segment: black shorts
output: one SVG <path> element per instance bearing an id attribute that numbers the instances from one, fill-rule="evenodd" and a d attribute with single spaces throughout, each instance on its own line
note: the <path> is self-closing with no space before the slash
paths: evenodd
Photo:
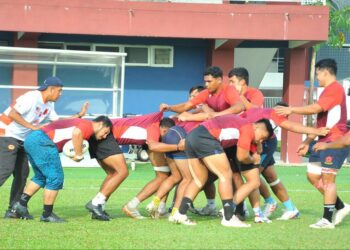
<path id="1" fill-rule="evenodd" d="M 250 164 L 246 164 L 240 163 L 237 159 L 237 155 L 236 157 L 237 151 L 237 146 L 231 146 L 233 147 L 226 148 L 225 151 L 227 157 L 229 161 L 231 166 L 231 170 L 234 172 L 240 172 L 249 170 L 260 167 L 259 166 L 259 165 Z"/>
<path id="2" fill-rule="evenodd" d="M 275 164 L 275 161 L 273 156 L 275 151 L 276 151 L 278 142 L 276 136 L 264 141 L 263 144 L 263 151 L 261 155 L 261 167 L 263 167 L 265 169 Z"/>
<path id="3" fill-rule="evenodd" d="M 89 139 L 89 150 L 90 156 L 91 158 L 95 158 L 98 160 L 102 160 L 108 157 L 114 155 L 121 154 L 123 153 L 112 134 L 110 134 L 103 140 L 96 140 L 94 136 Z"/>
<path id="4" fill-rule="evenodd" d="M 205 127 L 200 125 L 200 126 L 193 130 L 187 135 L 185 145 L 185 151 L 188 158 L 196 158 L 201 159 L 203 158 L 211 155 L 223 153 L 224 151 L 220 143 L 216 138 L 211 135 Z"/>

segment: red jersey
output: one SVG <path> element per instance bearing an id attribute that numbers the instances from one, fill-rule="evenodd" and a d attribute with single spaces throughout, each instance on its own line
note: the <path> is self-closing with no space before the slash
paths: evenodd
<path id="1" fill-rule="evenodd" d="M 272 120 L 277 126 L 281 126 L 279 125 L 288 119 L 286 117 L 282 115 L 278 115 L 274 109 L 270 108 L 253 108 L 245 112 L 240 116 L 250 121 L 251 122 L 257 122 L 258 120 L 265 119 Z"/>
<path id="2" fill-rule="evenodd" d="M 51 140 L 55 143 L 57 147 L 59 152 L 62 152 L 63 147 L 66 142 L 72 139 L 73 131 L 76 127 L 82 131 L 83 139 L 88 140 L 94 133 L 92 123 L 93 122 L 88 120 L 77 118 L 68 119 L 60 120 L 53 122 L 43 127 L 41 130 L 46 133 Z"/>
<path id="3" fill-rule="evenodd" d="M 149 114 L 145 115 L 126 118 L 119 118 L 111 119 L 113 126 L 112 132 L 114 137 L 119 145 L 127 145 L 132 144 L 137 145 L 141 145 L 145 144 L 147 140 L 154 141 L 159 141 L 160 137 L 160 128 L 159 130 L 160 121 L 163 116 L 163 112 L 157 112 Z"/>
<path id="4" fill-rule="evenodd" d="M 330 132 L 325 136 L 319 136 L 319 141 L 324 142 L 328 142 L 336 140 L 347 132 L 347 128 L 346 124 L 347 118 L 346 99 L 344 89 L 337 81 L 335 81 L 324 89 L 317 102 L 321 107 L 323 111 L 317 114 L 317 127 L 326 127 L 330 128 Z"/>
<path id="5" fill-rule="evenodd" d="M 236 145 L 242 148 L 253 152 L 256 148 L 254 142 L 255 137 L 252 123 L 248 120 L 235 115 L 227 115 L 219 116 L 204 122 L 201 125 L 205 127 L 211 135 L 221 142 L 221 145 L 226 148 Z"/>
<path id="6" fill-rule="evenodd" d="M 205 103 L 206 104 L 216 112 L 219 112 L 227 109 L 228 108 L 241 101 L 238 93 L 234 87 L 227 84 L 223 84 L 221 89 L 216 93 L 212 94 L 206 89 L 202 91 L 195 97 L 191 100 L 190 101 L 194 107 L 195 106 Z"/>
<path id="7" fill-rule="evenodd" d="M 264 97 L 262 93 L 259 89 L 248 87 L 246 92 L 244 93 L 244 97 L 252 104 L 262 108 L 264 103 Z M 248 109 L 250 109 L 249 107 Z"/>

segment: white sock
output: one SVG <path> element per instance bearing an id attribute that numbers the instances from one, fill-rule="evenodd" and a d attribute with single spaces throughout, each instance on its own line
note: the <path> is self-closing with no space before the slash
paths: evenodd
<path id="1" fill-rule="evenodd" d="M 92 203 L 92 205 L 96 206 L 100 205 L 104 205 L 106 201 L 106 196 L 105 196 L 101 193 L 100 192 L 93 198 Z"/>
<path id="2" fill-rule="evenodd" d="M 158 210 L 158 212 L 163 213 L 167 212 L 166 211 L 166 203 L 162 201 L 159 203 Z"/>
<path id="3" fill-rule="evenodd" d="M 215 208 L 216 207 L 215 200 L 216 199 L 207 199 L 207 205 L 211 208 Z"/>
<path id="4" fill-rule="evenodd" d="M 127 205 L 128 205 L 129 208 L 134 208 L 132 209 L 136 208 L 137 208 L 137 207 L 140 203 L 139 199 L 136 197 L 135 197 L 130 201 L 129 201 Z"/>

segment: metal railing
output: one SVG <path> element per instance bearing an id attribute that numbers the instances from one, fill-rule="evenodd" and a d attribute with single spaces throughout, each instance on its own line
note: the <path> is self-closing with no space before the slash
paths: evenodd
<path id="1" fill-rule="evenodd" d="M 281 101 L 282 101 L 282 97 L 265 97 L 264 100 L 264 107 L 267 108 L 271 108 L 275 106 L 275 104 Z"/>

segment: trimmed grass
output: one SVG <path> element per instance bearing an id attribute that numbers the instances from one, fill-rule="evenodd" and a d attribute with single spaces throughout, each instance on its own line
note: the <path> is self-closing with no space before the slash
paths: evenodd
<path id="1" fill-rule="evenodd" d="M 285 222 L 274 220 L 282 213 L 281 209 L 284 205 L 280 204 L 278 211 L 273 215 L 271 224 L 253 224 L 251 228 L 245 229 L 224 228 L 217 217 L 200 217 L 190 214 L 192 218 L 199 223 L 196 227 L 188 227 L 169 223 L 166 219 L 156 220 L 147 219 L 139 221 L 130 219 L 123 214 L 121 210 L 122 205 L 137 194 L 141 187 L 149 181 L 154 175 L 152 168 L 146 164 L 137 166 L 136 171 L 130 173 L 128 178 L 112 196 L 108 203 L 106 209 L 115 219 L 109 222 L 92 221 L 89 214 L 84 207 L 85 203 L 93 197 L 98 191 L 99 186 L 104 177 L 104 172 L 98 168 L 65 168 L 65 189 L 60 192 L 54 209 L 57 214 L 67 219 L 69 223 L 59 224 L 40 223 L 39 219 L 42 209 L 42 195 L 41 191 L 33 197 L 29 204 L 30 213 L 36 218 L 32 221 L 12 220 L 0 219 L 0 249 L 109 249 L 113 248 L 132 249 L 188 249 L 192 248 L 241 249 L 349 249 L 350 221 L 350 216 L 345 219 L 343 223 L 332 230 L 317 230 L 308 228 L 309 224 L 316 222 L 322 215 L 323 210 L 321 197 L 305 179 L 305 167 L 277 167 L 280 178 L 288 189 L 290 196 L 303 215 L 300 219 Z M 350 168 L 343 168 L 337 179 L 339 194 L 345 201 L 350 202 Z M 0 190 L 0 211 L 5 212 L 7 205 L 11 181 L 9 179 Z M 204 195 L 200 194 L 194 204 L 199 207 L 205 205 Z M 140 206 L 141 213 L 146 214 L 144 209 L 150 200 L 146 200 Z M 219 196 L 217 196 L 217 205 L 221 207 Z M 249 222 L 253 223 L 250 217 Z"/>

